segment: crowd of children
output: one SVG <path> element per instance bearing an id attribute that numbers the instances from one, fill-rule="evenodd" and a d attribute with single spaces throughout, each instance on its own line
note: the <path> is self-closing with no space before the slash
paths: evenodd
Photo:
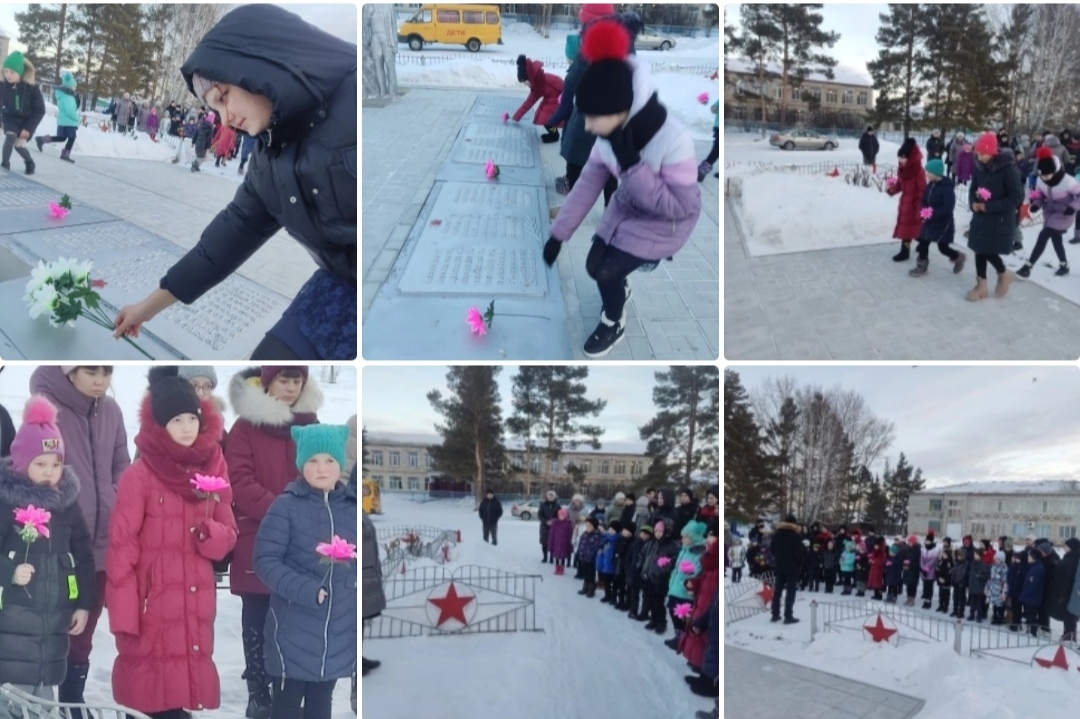
<path id="1" fill-rule="evenodd" d="M 212 366 L 156 367 L 149 372 L 146 392 L 139 406 L 135 459 L 130 458 L 122 410 L 110 396 L 111 366 L 41 366 L 32 374 L 23 420 L 12 438 L 0 437 L 11 456 L 0 458 L 0 576 L 10 578 L 0 614 L 0 680 L 42 698 L 81 705 L 90 667 L 93 633 L 105 603 L 118 654 L 110 672 L 114 701 L 157 719 L 190 719 L 191 713 L 220 707 L 220 677 L 213 659 L 217 600 L 215 567 L 231 559 L 230 591 L 241 596 L 248 719 L 297 718 L 322 719 L 331 717 L 330 698 L 337 680 L 356 676 L 356 556 L 337 556 L 328 570 L 316 549 L 319 543 L 357 545 L 356 490 L 347 482 L 349 426 L 319 425 L 316 413 L 323 400 L 317 382 L 303 366 L 262 366 L 235 375 L 229 391 L 238 419 L 226 433 Z"/>
<path id="2" fill-rule="evenodd" d="M 904 596 L 904 606 L 914 607 L 921 584 L 921 608 L 978 623 L 1005 626 L 1013 632 L 1025 629 L 1033 636 L 1050 633 L 1050 618 L 1063 622 L 1063 638 L 1075 640 L 1080 603 L 1080 539 L 1071 538 L 1065 541 L 1066 552 L 1060 557 L 1049 539 L 1028 537 L 1021 548 L 1005 537 L 975 541 L 972 535 L 963 536 L 958 547 L 946 536 L 938 546 L 935 532 L 931 529 L 921 543 L 915 534 L 890 540 L 869 530 L 864 538 L 857 528 L 849 533 L 844 525 L 834 533 L 816 523 L 800 530 L 806 551 L 799 582 L 799 590 L 859 597 L 867 596 L 886 603 L 896 603 Z M 756 526 L 748 539 L 748 549 L 741 538 L 733 537 L 726 553 L 726 566 L 731 569 L 731 582 L 740 582 L 743 568 L 749 564 L 751 577 L 769 579 L 771 568 L 768 533 Z"/>

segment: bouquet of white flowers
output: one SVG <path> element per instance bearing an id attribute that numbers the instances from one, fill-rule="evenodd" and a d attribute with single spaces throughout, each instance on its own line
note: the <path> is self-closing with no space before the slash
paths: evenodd
<path id="1" fill-rule="evenodd" d="M 101 307 L 101 297 L 94 289 L 106 286 L 105 280 L 91 280 L 90 275 L 92 264 L 62 257 L 56 262 L 41 262 L 32 270 L 24 298 L 32 320 L 47 314 L 49 322 L 53 327 L 72 326 L 79 317 L 83 317 L 112 332 L 115 328 L 114 323 Z M 127 337 L 123 338 L 148 359 L 156 359 Z"/>

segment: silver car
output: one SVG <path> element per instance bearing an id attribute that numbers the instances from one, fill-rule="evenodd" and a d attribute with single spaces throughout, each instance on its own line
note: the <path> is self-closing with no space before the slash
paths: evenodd
<path id="1" fill-rule="evenodd" d="M 518 504 L 515 503 L 512 507 L 512 515 L 526 521 L 538 516 L 540 502 L 536 500 L 531 500 L 524 503 Z"/>
<path id="2" fill-rule="evenodd" d="M 635 40 L 634 44 L 636 49 L 648 49 L 665 51 L 675 47 L 676 42 L 673 37 L 661 34 L 653 28 L 645 27 Z"/>
<path id="3" fill-rule="evenodd" d="M 773 134 L 770 138 L 770 145 L 786 150 L 802 149 L 835 150 L 839 145 L 839 138 L 834 135 L 823 135 L 810 130 L 797 129 Z"/>

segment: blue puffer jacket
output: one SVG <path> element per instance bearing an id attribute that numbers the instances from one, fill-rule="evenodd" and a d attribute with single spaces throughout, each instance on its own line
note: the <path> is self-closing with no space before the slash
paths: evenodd
<path id="1" fill-rule="evenodd" d="M 341 483 L 328 493 L 312 489 L 302 478 L 291 482 L 273 503 L 261 523 L 256 538 L 253 561 L 256 574 L 273 592 L 265 627 L 265 667 L 270 676 L 297 680 L 321 682 L 349 677 L 355 669 L 357 653 L 357 562 L 322 564 L 315 546 L 328 542 L 336 535 L 354 545 L 357 541 L 356 493 Z M 319 589 L 326 589 L 328 596 L 323 604 L 318 603 Z"/>
<path id="2" fill-rule="evenodd" d="M 579 561 L 592 562 L 596 561 L 604 540 L 604 535 L 597 531 L 591 532 L 582 532 L 579 541 L 577 551 Z"/>
<path id="3" fill-rule="evenodd" d="M 1028 569 L 1020 595 L 1020 601 L 1027 606 L 1039 607 L 1042 603 L 1046 571 L 1045 566 L 1040 562 L 1033 562 Z"/>
<path id="4" fill-rule="evenodd" d="M 606 574 L 616 574 L 616 549 L 618 541 L 620 538 L 618 534 L 614 533 L 604 533 L 602 537 L 603 545 L 596 559 L 597 564 L 596 568 L 599 573 Z"/>
<path id="5" fill-rule="evenodd" d="M 937 181 L 928 183 L 924 192 L 921 207 L 932 209 L 932 216 L 923 222 L 921 238 L 935 242 L 951 243 L 954 238 L 955 185 L 951 179 L 944 177 Z"/>

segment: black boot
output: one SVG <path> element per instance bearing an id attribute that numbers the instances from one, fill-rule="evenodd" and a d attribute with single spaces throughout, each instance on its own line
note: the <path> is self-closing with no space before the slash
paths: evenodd
<path id="1" fill-rule="evenodd" d="M 907 261 L 910 257 L 910 241 L 903 241 L 900 252 L 893 256 L 893 261 L 898 262 Z"/>
<path id="2" fill-rule="evenodd" d="M 262 684 L 259 679 L 247 678 L 247 685 L 249 700 L 245 714 L 246 719 L 269 719 L 271 714 L 272 698 L 269 684 Z M 364 666 L 364 674 L 368 672 L 368 667 Z"/>
<path id="3" fill-rule="evenodd" d="M 577 593 L 584 596 L 588 595 L 589 589 L 589 583 L 585 582 L 582 587 Z"/>
<path id="4" fill-rule="evenodd" d="M 51 142 L 52 138 L 49 136 L 40 136 L 35 138 L 35 141 L 39 152 L 43 152 L 43 145 L 46 143 Z"/>
<path id="5" fill-rule="evenodd" d="M 585 596 L 590 599 L 595 597 L 596 587 L 597 586 L 595 582 L 590 582 L 586 584 L 587 592 Z"/>
<path id="6" fill-rule="evenodd" d="M 667 621 L 658 622 L 654 630 L 657 634 L 662 635 L 666 633 L 667 625 Z"/>
<path id="7" fill-rule="evenodd" d="M 58 701 L 65 703 L 81 704 L 85 701 L 83 696 L 89 670 L 89 664 L 69 664 L 65 678 L 58 688 Z M 72 709 L 71 714 L 72 719 L 84 719 L 84 713 L 78 709 Z"/>
<path id="8" fill-rule="evenodd" d="M 685 676 L 684 679 L 689 686 L 691 690 L 695 695 L 712 698 L 717 696 L 717 688 L 714 682 L 706 677 L 699 675 Z"/>

